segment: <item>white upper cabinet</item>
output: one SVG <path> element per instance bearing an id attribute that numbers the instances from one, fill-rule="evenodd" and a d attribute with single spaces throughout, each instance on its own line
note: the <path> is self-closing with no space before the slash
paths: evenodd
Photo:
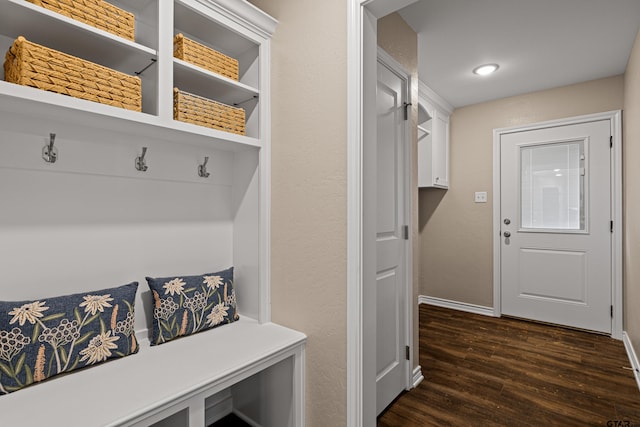
<path id="1" fill-rule="evenodd" d="M 418 137 L 418 187 L 431 187 L 449 189 L 449 120 L 452 107 L 420 81 L 419 92 Z"/>

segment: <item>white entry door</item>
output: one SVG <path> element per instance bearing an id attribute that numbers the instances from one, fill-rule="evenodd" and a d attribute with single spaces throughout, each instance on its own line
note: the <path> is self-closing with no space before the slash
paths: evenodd
<path id="1" fill-rule="evenodd" d="M 612 265 L 611 126 L 609 119 L 590 122 L 501 134 L 500 139 L 501 173 L 501 305 L 503 314 L 606 333 L 612 333 Z"/>
<path id="2" fill-rule="evenodd" d="M 407 128 L 405 118 L 405 105 L 408 94 L 408 79 L 398 74 L 383 63 L 378 62 L 377 111 L 377 218 L 376 251 L 377 255 L 376 282 L 377 317 L 376 327 L 377 351 L 377 375 L 376 379 L 377 395 L 377 414 L 385 409 L 407 386 L 406 333 L 407 282 L 408 278 L 407 265 L 408 240 L 405 240 L 406 210 L 407 162 L 406 149 Z"/>

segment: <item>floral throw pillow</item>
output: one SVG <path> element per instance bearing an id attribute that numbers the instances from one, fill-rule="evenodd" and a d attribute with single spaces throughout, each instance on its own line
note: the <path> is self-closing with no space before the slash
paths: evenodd
<path id="1" fill-rule="evenodd" d="M 6 394 L 57 375 L 103 362 L 108 359 L 126 356 L 138 352 L 138 347 L 134 332 L 134 305 L 138 282 L 133 282 L 123 286 L 92 292 L 29 301 L 11 302 L 0 302 L 0 394 Z"/>
<path id="2" fill-rule="evenodd" d="M 195 276 L 180 276 L 160 278 L 146 278 L 154 298 L 153 327 L 151 345 L 158 345 L 179 337 L 192 334 L 224 324 L 231 323 L 239 318 L 237 311 L 236 296 L 233 283 L 233 267 L 226 270 L 214 273 Z"/>

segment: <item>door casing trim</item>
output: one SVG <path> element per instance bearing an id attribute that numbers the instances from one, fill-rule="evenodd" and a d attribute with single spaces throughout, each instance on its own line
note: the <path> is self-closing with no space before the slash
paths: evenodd
<path id="1" fill-rule="evenodd" d="M 614 223 L 612 238 L 612 251 L 611 255 L 612 275 L 612 303 L 613 307 L 612 330 L 611 337 L 621 341 L 623 334 L 623 294 L 622 243 L 623 238 L 622 207 L 622 110 L 615 110 L 606 112 L 548 121 L 521 126 L 494 129 L 493 134 L 493 295 L 494 306 L 492 314 L 496 317 L 501 317 L 501 224 L 501 172 L 500 167 L 501 163 L 500 140 L 502 135 L 512 133 L 560 126 L 586 123 L 595 121 L 608 120 L 613 141 L 611 164 L 611 186 L 612 208 L 611 216 Z"/>

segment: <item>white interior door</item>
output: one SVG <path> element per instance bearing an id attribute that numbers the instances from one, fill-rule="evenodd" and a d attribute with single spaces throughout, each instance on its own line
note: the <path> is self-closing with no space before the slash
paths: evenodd
<path id="1" fill-rule="evenodd" d="M 502 134 L 500 138 L 501 174 L 501 305 L 503 314 L 607 333 L 612 333 L 612 267 L 611 128 L 609 119 L 590 122 Z"/>
<path id="2" fill-rule="evenodd" d="M 407 80 L 382 63 L 378 61 L 377 120 L 377 214 L 376 247 L 377 258 L 376 279 L 377 320 L 376 325 L 377 353 L 376 357 L 377 371 L 376 383 L 377 391 L 377 410 L 378 414 L 388 406 L 407 385 L 407 361 L 405 356 L 406 336 L 405 320 L 407 301 L 407 253 L 408 249 L 404 234 L 404 227 L 407 223 L 405 206 L 406 170 L 406 138 L 405 105 L 408 93 L 408 84 Z"/>

